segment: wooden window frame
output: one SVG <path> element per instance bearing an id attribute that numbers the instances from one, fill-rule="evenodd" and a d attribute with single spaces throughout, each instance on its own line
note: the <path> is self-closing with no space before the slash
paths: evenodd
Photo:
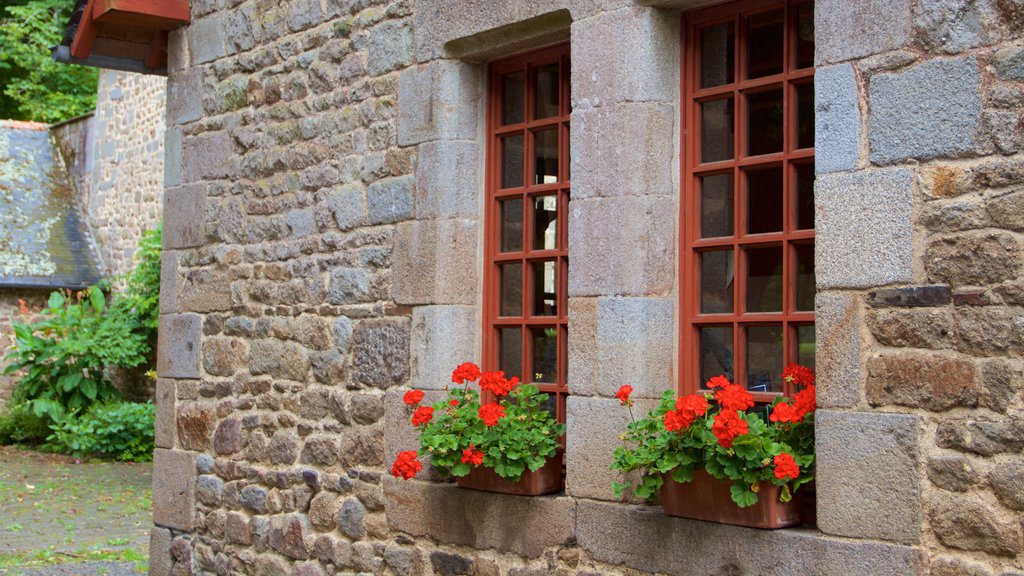
<path id="1" fill-rule="evenodd" d="M 521 328 L 521 380 L 532 383 L 533 346 L 531 327 L 552 327 L 556 328 L 556 383 L 536 383 L 540 390 L 554 397 L 558 421 L 565 422 L 565 398 L 568 392 L 566 372 L 568 327 L 567 307 L 568 261 L 569 143 L 570 97 L 569 44 L 563 44 L 492 62 L 489 66 L 487 102 L 486 199 L 483 231 L 485 259 L 483 285 L 484 295 L 482 345 L 484 370 L 499 370 L 500 328 Z M 558 129 L 558 182 L 553 184 L 534 184 L 529 177 L 534 168 L 534 141 L 530 133 L 553 127 Z M 532 316 L 532 262 L 553 260 L 558 263 L 556 268 L 557 316 Z M 533 68 L 560 61 L 558 113 L 553 117 L 534 120 L 535 92 Z M 553 194 L 557 196 L 557 249 L 539 250 L 533 248 L 533 198 Z M 501 125 L 502 76 L 517 70 L 526 71 L 526 103 L 524 123 Z M 524 134 L 523 187 L 501 189 L 501 137 L 517 134 Z M 523 267 L 521 292 L 522 298 L 521 316 L 500 317 L 500 263 L 521 262 Z M 518 198 L 523 199 L 522 251 L 501 253 L 501 201 Z"/>
<path id="2" fill-rule="evenodd" d="M 745 384 L 747 357 L 743 327 L 763 325 L 783 326 L 783 364 L 797 360 L 796 326 L 815 325 L 814 311 L 796 311 L 795 295 L 797 283 L 796 244 L 814 244 L 814 229 L 796 230 L 794 203 L 796 199 L 796 163 L 813 163 L 814 148 L 795 149 L 795 142 L 798 126 L 795 103 L 797 83 L 813 83 L 814 67 L 796 68 L 797 6 L 814 0 L 742 0 L 685 14 L 682 27 L 681 122 L 683 133 L 683 149 L 681 165 L 681 258 L 680 392 L 691 393 L 701 390 L 699 326 L 733 327 L 733 374 L 736 382 Z M 783 246 L 783 294 L 782 311 L 778 313 L 745 313 L 745 248 L 760 245 Z M 783 232 L 746 234 L 746 202 L 743 185 L 744 170 L 760 166 L 783 166 Z M 744 94 L 777 87 L 783 88 L 783 152 L 754 156 L 746 156 L 745 128 L 747 120 Z M 783 73 L 746 80 L 746 33 L 744 25 L 748 16 L 779 9 L 784 9 Z M 733 304 L 731 313 L 700 314 L 700 251 L 712 247 L 733 248 Z M 700 88 L 700 53 L 698 28 L 732 20 L 735 24 L 733 82 L 710 88 Z M 733 175 L 733 235 L 729 237 L 702 239 L 700 235 L 701 218 L 699 176 L 730 171 Z M 733 156 L 730 160 L 702 163 L 700 155 L 699 103 L 727 95 L 733 99 Z M 778 392 L 751 391 L 758 402 L 768 403 L 781 394 L 790 396 L 795 392 L 790 384 L 783 382 L 783 390 Z"/>

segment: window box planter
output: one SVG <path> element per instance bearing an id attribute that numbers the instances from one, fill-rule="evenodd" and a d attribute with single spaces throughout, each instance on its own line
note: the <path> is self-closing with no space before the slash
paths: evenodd
<path id="1" fill-rule="evenodd" d="M 782 488 L 769 482 L 760 482 L 757 503 L 751 506 L 741 508 L 732 501 L 730 493 L 731 482 L 718 480 L 703 470 L 695 470 L 692 481 L 685 483 L 676 482 L 666 473 L 660 492 L 663 509 L 667 515 L 762 529 L 777 529 L 800 524 L 801 518 L 799 497 L 784 503 L 779 500 Z"/>
<path id="2" fill-rule="evenodd" d="M 560 454 L 550 459 L 542 468 L 535 472 L 528 470 L 524 471 L 519 481 L 511 482 L 500 477 L 497 473 L 490 469 L 482 467 L 473 468 L 467 475 L 456 479 L 458 487 L 483 491 L 517 495 L 536 496 L 561 492 L 564 488 L 561 470 L 562 459 Z"/>

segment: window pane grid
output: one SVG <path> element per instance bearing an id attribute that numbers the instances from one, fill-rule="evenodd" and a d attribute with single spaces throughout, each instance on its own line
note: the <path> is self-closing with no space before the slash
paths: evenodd
<path id="1" fill-rule="evenodd" d="M 807 63 L 808 49 L 813 55 L 813 31 L 798 38 L 797 24 L 813 22 L 812 0 L 766 1 L 746 0 L 687 15 L 683 33 L 686 44 L 683 125 L 694 127 L 685 134 L 683 219 L 684 267 L 681 390 L 699 390 L 714 365 L 748 386 L 759 400 L 767 401 L 779 393 L 792 393 L 773 371 L 776 364 L 813 358 L 813 186 L 805 181 L 813 177 L 813 62 Z M 708 105 L 726 110 L 720 102 L 730 102 L 731 113 L 711 114 Z M 732 70 L 704 69 L 704 65 L 721 67 L 727 61 Z M 704 56 L 701 47 L 716 46 L 717 52 Z M 732 222 L 711 220 L 730 213 Z M 732 148 L 724 154 L 723 144 Z"/>
<path id="2" fill-rule="evenodd" d="M 483 364 L 486 370 L 502 369 L 526 382 L 536 383 L 540 389 L 551 395 L 550 408 L 562 422 L 565 417 L 566 375 L 568 246 L 566 224 L 570 191 L 569 172 L 569 45 L 565 45 L 492 63 L 490 67 L 490 86 L 488 110 L 488 147 L 490 151 L 501 150 L 501 144 L 511 138 L 523 138 L 522 177 L 514 186 L 503 186 L 503 158 L 488 153 L 485 253 L 488 263 L 485 267 L 484 351 Z M 515 297 L 520 305 L 514 315 L 502 315 L 501 271 L 510 266 L 523 270 Z M 520 77 L 524 78 L 524 113 L 513 123 L 505 123 L 506 86 L 515 86 Z M 518 219 L 501 216 L 502 207 L 511 205 L 520 210 Z M 508 241 L 503 234 L 516 235 L 516 242 Z M 512 104 L 518 107 L 518 91 Z M 511 232 L 502 225 L 518 227 Z"/>

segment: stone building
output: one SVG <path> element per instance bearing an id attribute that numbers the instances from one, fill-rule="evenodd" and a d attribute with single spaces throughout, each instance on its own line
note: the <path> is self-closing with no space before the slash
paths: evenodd
<path id="1" fill-rule="evenodd" d="M 1018 0 L 749 0 L 721 3 L 710 0 L 192 0 L 190 24 L 169 34 L 165 214 L 151 574 L 661 574 L 1010 576 L 1024 573 L 1024 397 L 1024 152 L 1020 149 L 1024 87 L 1024 5 Z M 785 359 L 817 366 L 817 527 L 767 532 L 665 517 L 658 507 L 614 500 L 608 462 L 626 419 L 612 393 L 627 381 L 646 407 L 667 388 L 693 389 L 706 374 L 724 371 L 768 397 L 783 387 L 775 375 Z M 410 386 L 439 393 L 455 364 L 469 359 L 546 383 L 567 423 L 566 490 L 558 496 L 527 498 L 461 490 L 424 472 L 414 481 L 398 482 L 387 473 L 394 454 L 415 444 L 399 399 Z"/>

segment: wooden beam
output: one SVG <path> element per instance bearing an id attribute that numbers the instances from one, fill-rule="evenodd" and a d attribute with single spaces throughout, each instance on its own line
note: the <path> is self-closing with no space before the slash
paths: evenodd
<path id="1" fill-rule="evenodd" d="M 98 31 L 98 27 L 93 18 L 93 8 L 97 0 L 89 0 L 83 12 L 73 41 L 71 45 L 71 53 L 73 57 L 83 59 L 89 56 Z"/>
<path id="2" fill-rule="evenodd" d="M 154 37 L 144 61 L 144 65 L 148 68 L 160 68 L 166 64 L 168 53 L 168 39 L 169 33 L 166 31 L 157 31 Z"/>
<path id="3" fill-rule="evenodd" d="M 188 0 L 97 0 L 97 10 L 94 16 L 96 20 L 103 22 L 114 23 L 143 28 L 169 30 L 188 23 L 190 19 L 190 8 Z"/>

